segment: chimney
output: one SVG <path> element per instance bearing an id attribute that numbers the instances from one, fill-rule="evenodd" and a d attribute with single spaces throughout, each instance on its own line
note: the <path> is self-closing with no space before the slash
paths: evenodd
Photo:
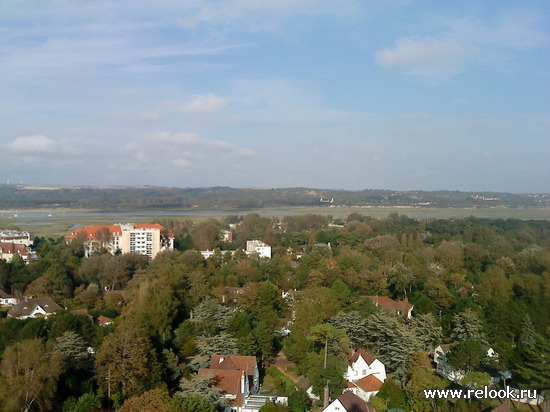
<path id="1" fill-rule="evenodd" d="M 225 359 L 223 356 L 219 358 L 219 360 L 218 364 L 221 364 Z"/>
<path id="2" fill-rule="evenodd" d="M 324 394 L 323 405 L 323 409 L 325 409 L 328 407 L 329 403 L 329 393 L 328 380 L 327 383 L 324 389 L 323 396 Z"/>

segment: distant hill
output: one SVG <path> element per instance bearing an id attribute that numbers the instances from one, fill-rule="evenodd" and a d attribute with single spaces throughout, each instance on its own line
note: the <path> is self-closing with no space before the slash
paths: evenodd
<path id="1" fill-rule="evenodd" d="M 0 185 L 0 209 L 21 209 L 62 207 L 107 210 L 192 208 L 252 208 L 294 206 L 378 206 L 435 207 L 524 207 L 528 206 L 543 207 L 550 206 L 550 194 L 520 194 L 481 192 L 439 191 L 411 191 L 365 190 L 361 191 L 297 188 L 258 189 L 252 188 L 241 189 L 226 187 L 196 188 L 134 187 L 84 186 L 80 187 L 64 186 L 8 185 Z"/>

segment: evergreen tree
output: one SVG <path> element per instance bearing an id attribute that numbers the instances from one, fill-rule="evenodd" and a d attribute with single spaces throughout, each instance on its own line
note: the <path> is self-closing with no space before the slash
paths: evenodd
<path id="1" fill-rule="evenodd" d="M 522 345 L 531 346 L 535 344 L 535 337 L 536 331 L 534 325 L 531 320 L 528 314 L 526 314 L 522 321 L 521 326 L 520 341 Z"/>
<path id="2" fill-rule="evenodd" d="M 335 327 L 336 329 L 340 329 L 344 331 L 348 337 L 350 342 L 351 348 L 355 350 L 365 346 L 367 338 L 370 332 L 365 319 L 357 311 L 347 312 L 342 311 L 329 319 L 328 323 Z"/>
<path id="3" fill-rule="evenodd" d="M 462 312 L 455 314 L 453 318 L 453 324 L 452 337 L 460 341 L 471 340 L 476 340 L 486 344 L 487 343 L 483 325 L 476 312 L 469 308 L 468 308 Z"/>

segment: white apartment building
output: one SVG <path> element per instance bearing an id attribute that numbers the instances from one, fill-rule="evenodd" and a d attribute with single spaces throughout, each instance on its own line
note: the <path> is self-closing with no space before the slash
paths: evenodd
<path id="1" fill-rule="evenodd" d="M 261 257 L 266 257 L 270 259 L 272 257 L 271 252 L 272 252 L 271 247 L 267 244 L 259 240 L 251 240 L 247 242 L 246 249 L 245 253 L 248 255 L 257 254 Z"/>
<path id="2" fill-rule="evenodd" d="M 136 224 L 128 223 L 103 226 L 89 226 L 75 230 L 66 236 L 67 241 L 71 241 L 77 239 L 81 239 L 84 243 L 86 256 L 88 257 L 99 250 L 103 248 L 107 249 L 112 255 L 119 251 L 123 254 L 131 253 L 150 256 L 153 260 L 159 252 L 167 250 L 173 250 L 174 246 L 174 237 L 172 233 L 165 234 L 165 228 L 159 224 Z"/>
<path id="3" fill-rule="evenodd" d="M 5 243 L 20 244 L 24 245 L 28 247 L 32 245 L 34 240 L 32 234 L 27 231 L 10 230 L 4 229 L 0 229 L 0 243 Z"/>

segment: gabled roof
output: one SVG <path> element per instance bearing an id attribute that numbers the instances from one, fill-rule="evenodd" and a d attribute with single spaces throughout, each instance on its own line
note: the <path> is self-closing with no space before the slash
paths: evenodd
<path id="1" fill-rule="evenodd" d="M 19 244 L 8 242 L 0 242 L 0 252 L 8 254 L 20 254 L 25 255 L 29 253 L 29 247 L 23 244 Z"/>
<path id="2" fill-rule="evenodd" d="M 1 289 L 0 290 L 0 298 L 8 298 L 13 297 L 11 296 L 6 293 Z"/>
<path id="3" fill-rule="evenodd" d="M 244 371 L 248 375 L 253 375 L 257 361 L 255 356 L 227 355 L 212 355 L 210 363 L 210 369 L 221 370 L 235 370 Z"/>
<path id="4" fill-rule="evenodd" d="M 235 396 L 235 399 L 230 402 L 234 405 L 242 405 L 244 400 L 244 394 L 241 390 L 241 381 L 243 378 L 243 371 L 237 370 L 204 369 L 199 369 L 198 376 L 201 377 L 212 376 L 214 379 L 216 388 L 220 389 L 225 394 Z"/>
<path id="5" fill-rule="evenodd" d="M 109 318 L 102 315 L 100 315 L 97 319 L 97 324 L 100 326 L 105 326 L 109 325 L 113 323 L 113 320 Z"/>
<path id="6" fill-rule="evenodd" d="M 346 412 L 377 412 L 375 408 L 371 405 L 356 395 L 349 391 L 348 391 L 338 397 L 337 399 L 342 405 L 345 408 Z"/>
<path id="7" fill-rule="evenodd" d="M 359 359 L 359 357 L 363 358 L 368 365 L 371 365 L 377 358 L 373 355 L 368 352 L 367 352 L 362 349 L 359 349 L 356 351 L 350 356 L 349 361 L 350 366 L 354 363 Z"/>
<path id="8" fill-rule="evenodd" d="M 453 342 L 446 344 L 441 344 L 437 346 L 442 348 L 443 354 L 447 354 L 450 350 L 450 348 L 458 343 L 459 342 Z"/>
<path id="9" fill-rule="evenodd" d="M 359 380 L 354 382 L 355 385 L 361 389 L 366 392 L 374 392 L 378 391 L 382 388 L 383 384 L 383 382 L 373 375 L 369 375 Z"/>
<path id="10" fill-rule="evenodd" d="M 406 316 L 413 307 L 409 302 L 407 297 L 401 301 L 396 301 L 388 297 L 382 296 L 368 296 L 366 297 L 375 303 L 375 304 L 380 306 L 389 312 L 396 313 L 400 312 L 402 316 Z"/>
<path id="11" fill-rule="evenodd" d="M 20 302 L 11 309 L 8 313 L 9 316 L 14 317 L 20 317 L 27 316 L 31 315 L 35 308 L 39 306 L 49 315 L 63 311 L 64 309 L 49 298 L 34 298 L 30 299 L 26 299 Z"/>

